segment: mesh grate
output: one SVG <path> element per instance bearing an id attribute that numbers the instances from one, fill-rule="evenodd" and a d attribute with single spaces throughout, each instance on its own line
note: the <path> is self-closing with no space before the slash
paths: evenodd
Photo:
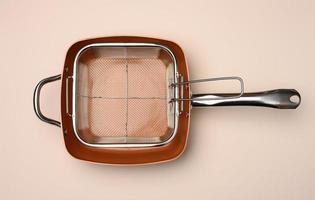
<path id="1" fill-rule="evenodd" d="M 173 121 L 169 119 L 172 115 L 172 107 L 169 101 L 168 84 L 171 65 L 158 57 L 158 50 L 135 51 L 125 48 L 119 48 L 114 50 L 111 48 L 106 51 L 106 49 L 86 53 L 80 61 L 78 71 L 78 79 L 76 113 L 78 123 L 77 124 L 80 135 L 88 142 L 99 143 L 138 143 L 159 142 L 168 138 L 171 132 L 171 125 Z"/>
<path id="2" fill-rule="evenodd" d="M 167 133 L 168 128 L 167 126 L 166 104 L 164 100 L 156 99 L 151 100 L 141 99 L 130 99 L 128 103 L 128 127 L 127 125 L 128 131 L 128 135 L 131 136 L 154 137 L 160 137 Z"/>

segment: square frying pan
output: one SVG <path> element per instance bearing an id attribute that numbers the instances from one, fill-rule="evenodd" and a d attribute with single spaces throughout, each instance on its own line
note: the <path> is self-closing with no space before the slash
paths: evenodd
<path id="1" fill-rule="evenodd" d="M 154 163 L 172 160 L 180 156 L 184 151 L 188 137 L 190 118 L 190 111 L 192 107 L 220 106 L 259 106 L 286 109 L 294 109 L 299 106 L 301 99 L 300 95 L 295 89 L 281 89 L 252 93 L 244 93 L 244 87 L 243 80 L 237 76 L 189 80 L 188 69 L 182 49 L 176 44 L 170 41 L 152 38 L 140 37 L 121 36 L 90 39 L 77 42 L 70 47 L 67 53 L 62 74 L 44 79 L 36 86 L 33 99 L 35 112 L 39 119 L 62 128 L 65 144 L 68 151 L 73 157 L 83 160 L 94 162 L 110 164 L 141 164 Z M 44 116 L 40 109 L 40 92 L 43 85 L 50 82 L 61 79 L 62 84 L 61 91 L 61 123 L 57 121 Z M 229 93 L 221 94 L 192 94 L 190 86 L 195 83 L 214 81 L 221 80 L 235 80 L 240 82 L 240 92 L 236 94 Z"/>

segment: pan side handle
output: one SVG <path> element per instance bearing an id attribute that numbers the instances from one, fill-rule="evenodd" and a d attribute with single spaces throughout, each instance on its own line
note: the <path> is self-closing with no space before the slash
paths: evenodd
<path id="1" fill-rule="evenodd" d="M 40 93 L 43 86 L 48 83 L 56 81 L 61 79 L 61 74 L 58 75 L 46 78 L 40 81 L 36 86 L 34 91 L 33 100 L 33 105 L 35 113 L 39 119 L 45 122 L 56 126 L 61 127 L 61 123 L 60 122 L 49 118 L 43 115 L 40 108 Z"/>
<path id="2" fill-rule="evenodd" d="M 192 105 L 196 107 L 213 106 L 258 106 L 275 108 L 282 109 L 295 109 L 300 105 L 301 101 L 301 97 L 299 93 L 294 89 L 275 89 L 277 90 L 272 90 L 260 92 L 250 93 L 245 93 L 238 98 L 222 98 L 225 97 L 233 96 L 236 94 L 196 94 L 192 95 Z"/>

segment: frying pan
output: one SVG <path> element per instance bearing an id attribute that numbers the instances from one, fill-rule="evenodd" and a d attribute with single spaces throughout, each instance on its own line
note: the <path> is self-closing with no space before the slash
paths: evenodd
<path id="1" fill-rule="evenodd" d="M 123 37 L 99 38 L 80 41 L 70 47 L 67 53 L 62 74 L 44 79 L 36 86 L 33 99 L 35 114 L 43 121 L 61 127 L 64 137 L 65 145 L 69 153 L 76 158 L 88 161 L 111 164 L 141 164 L 161 162 L 171 160 L 180 156 L 184 151 L 187 141 L 192 107 L 217 106 L 259 106 L 286 109 L 296 109 L 300 103 L 300 95 L 295 89 L 281 89 L 252 93 L 244 93 L 244 87 L 243 80 L 239 77 L 225 77 L 194 80 L 189 80 L 188 69 L 182 49 L 176 43 L 165 40 L 141 37 Z M 57 121 L 44 116 L 40 109 L 40 90 L 47 83 L 61 79 L 61 123 Z M 233 94 L 191 94 L 191 84 L 218 80 L 235 80 L 240 82 L 240 92 Z"/>

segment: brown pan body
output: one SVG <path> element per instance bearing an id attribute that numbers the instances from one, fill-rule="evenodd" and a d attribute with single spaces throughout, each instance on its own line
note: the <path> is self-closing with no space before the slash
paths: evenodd
<path id="1" fill-rule="evenodd" d="M 121 42 L 132 43 L 152 43 L 164 45 L 172 51 L 176 59 L 178 67 L 178 71 L 184 78 L 184 82 L 189 80 L 188 70 L 183 51 L 178 45 L 170 41 L 158 39 L 142 37 L 118 36 L 120 37 L 109 37 L 90 39 L 78 42 L 71 46 L 67 53 L 64 66 L 62 78 L 61 101 L 61 108 L 62 128 L 64 135 L 64 139 L 67 150 L 74 157 L 83 160 L 94 162 L 110 164 L 144 164 L 161 162 L 174 159 L 180 156 L 185 149 L 188 137 L 190 117 L 190 101 L 183 101 L 184 105 L 184 111 L 180 114 L 177 132 L 174 138 L 167 144 L 155 147 L 129 148 L 108 148 L 92 147 L 82 144 L 77 138 L 74 132 L 74 128 L 72 122 L 72 118 L 66 111 L 66 102 L 68 102 L 69 113 L 72 113 L 72 79 L 68 79 L 68 95 L 66 95 L 66 78 L 73 76 L 74 60 L 76 55 L 80 49 L 87 45 L 97 43 Z M 189 98 L 190 94 L 190 88 L 185 86 L 183 97 Z M 68 101 L 65 100 L 68 96 Z"/>

